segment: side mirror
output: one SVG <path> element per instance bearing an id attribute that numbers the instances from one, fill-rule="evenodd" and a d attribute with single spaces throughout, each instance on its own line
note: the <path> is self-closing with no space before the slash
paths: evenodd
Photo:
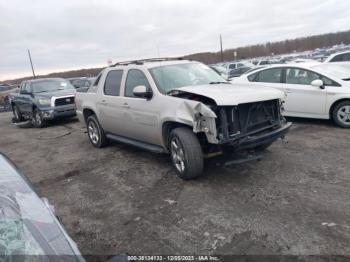
<path id="1" fill-rule="evenodd" d="M 317 87 L 321 89 L 325 89 L 323 81 L 319 79 L 315 79 L 317 80 L 313 80 L 311 83 L 311 85 Z"/>
<path id="2" fill-rule="evenodd" d="M 137 97 L 149 99 L 153 96 L 153 92 L 149 90 L 147 90 L 147 88 L 148 87 L 142 85 L 134 87 L 133 92 L 134 96 Z"/>

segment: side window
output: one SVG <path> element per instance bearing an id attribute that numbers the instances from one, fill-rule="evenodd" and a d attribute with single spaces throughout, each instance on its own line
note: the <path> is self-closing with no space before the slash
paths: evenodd
<path id="1" fill-rule="evenodd" d="M 322 77 L 320 78 L 323 82 L 325 86 L 341 86 L 341 85 L 334 81 L 324 76 L 320 76 Z"/>
<path id="2" fill-rule="evenodd" d="M 279 83 L 281 82 L 282 70 L 281 68 L 271 68 L 273 69 L 269 69 L 261 71 L 257 73 L 256 72 L 256 77 L 251 81 L 255 82 L 259 82 L 274 83 Z"/>
<path id="3" fill-rule="evenodd" d="M 102 73 L 100 73 L 97 77 L 92 86 L 97 86 L 99 82 L 102 75 Z"/>
<path id="4" fill-rule="evenodd" d="M 341 54 L 337 55 L 336 56 L 332 58 L 330 62 L 339 62 L 343 61 L 343 55 Z"/>
<path id="5" fill-rule="evenodd" d="M 322 76 L 313 72 L 310 71 L 297 68 L 287 68 L 286 73 L 286 83 L 289 84 L 309 85 L 310 85 L 312 81 L 318 79 L 322 79 Z"/>
<path id="6" fill-rule="evenodd" d="M 248 79 L 248 81 L 253 82 L 254 82 L 257 77 L 258 73 L 253 73 L 255 74 L 252 74 L 247 77 Z"/>
<path id="7" fill-rule="evenodd" d="M 150 89 L 150 86 L 148 81 L 146 77 L 142 71 L 136 69 L 132 69 L 128 71 L 128 73 L 127 78 L 125 86 L 125 94 L 123 94 L 127 97 L 135 97 L 133 93 L 133 89 L 137 86 L 143 85 L 144 86 L 148 89 Z"/>
<path id="8" fill-rule="evenodd" d="M 229 67 L 229 69 L 235 69 L 236 68 L 236 64 L 230 64 Z"/>
<path id="9" fill-rule="evenodd" d="M 20 86 L 20 91 L 24 90 L 25 85 L 26 84 L 22 82 Z"/>
<path id="10" fill-rule="evenodd" d="M 109 72 L 108 73 L 105 81 L 104 90 L 104 94 L 106 95 L 115 96 L 119 96 L 121 83 L 123 72 L 123 70 L 114 70 Z"/>
<path id="11" fill-rule="evenodd" d="M 350 53 L 347 53 L 343 55 L 343 57 L 342 61 L 350 61 Z"/>
<path id="12" fill-rule="evenodd" d="M 31 84 L 27 82 L 23 84 L 21 88 L 21 92 L 23 89 L 23 91 L 30 92 L 31 90 L 30 85 Z"/>

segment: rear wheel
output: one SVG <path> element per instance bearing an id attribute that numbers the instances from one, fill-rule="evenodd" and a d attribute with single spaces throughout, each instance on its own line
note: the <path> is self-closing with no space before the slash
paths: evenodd
<path id="1" fill-rule="evenodd" d="M 24 119 L 21 114 L 17 105 L 13 105 L 12 108 L 14 116 L 16 122 L 20 122 L 24 120 Z"/>
<path id="2" fill-rule="evenodd" d="M 32 123 L 35 127 L 40 128 L 44 127 L 46 125 L 46 121 L 43 119 L 42 112 L 38 109 L 36 107 L 33 111 L 32 119 Z"/>
<path id="3" fill-rule="evenodd" d="M 88 117 L 86 121 L 87 127 L 88 136 L 90 141 L 94 147 L 100 148 L 104 147 L 107 143 L 107 140 L 104 131 L 100 125 L 95 115 L 92 115 Z"/>
<path id="4" fill-rule="evenodd" d="M 203 156 L 201 147 L 198 139 L 190 129 L 185 127 L 181 127 L 173 130 L 170 135 L 169 146 L 170 153 L 173 164 L 179 177 L 186 180 L 196 178 L 202 174 L 203 170 Z"/>
<path id="5" fill-rule="evenodd" d="M 345 101 L 336 105 L 333 110 L 332 115 L 334 122 L 339 126 L 345 128 L 350 128 L 350 101 Z"/>

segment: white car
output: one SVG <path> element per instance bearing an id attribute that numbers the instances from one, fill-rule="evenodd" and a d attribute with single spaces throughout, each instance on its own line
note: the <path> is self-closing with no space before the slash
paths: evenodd
<path id="1" fill-rule="evenodd" d="M 232 81 L 233 84 L 245 85 L 259 89 L 261 87 L 273 87 L 282 91 L 286 94 L 284 116 L 326 119 L 333 119 L 337 125 L 346 128 L 350 128 L 350 70 L 337 65 L 327 69 L 324 65 L 306 64 L 287 64 L 271 66 L 252 71 Z"/>
<path id="2" fill-rule="evenodd" d="M 349 62 L 350 60 L 350 52 L 349 50 L 345 52 L 336 53 L 329 56 L 324 62 L 325 63 L 343 62 Z"/>
<path id="3" fill-rule="evenodd" d="M 235 61 L 237 62 L 229 62 L 224 65 L 226 68 L 227 72 L 231 71 L 231 70 L 243 67 L 254 67 L 254 64 L 251 63 L 246 61 L 237 61 L 239 62 Z"/>

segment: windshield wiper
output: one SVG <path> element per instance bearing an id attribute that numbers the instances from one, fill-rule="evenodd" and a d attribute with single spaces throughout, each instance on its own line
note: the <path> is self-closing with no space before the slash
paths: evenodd
<path id="1" fill-rule="evenodd" d="M 217 82 L 212 82 L 208 83 L 211 85 L 216 84 L 232 84 L 229 82 L 224 81 L 226 82 L 223 81 L 219 81 Z"/>

